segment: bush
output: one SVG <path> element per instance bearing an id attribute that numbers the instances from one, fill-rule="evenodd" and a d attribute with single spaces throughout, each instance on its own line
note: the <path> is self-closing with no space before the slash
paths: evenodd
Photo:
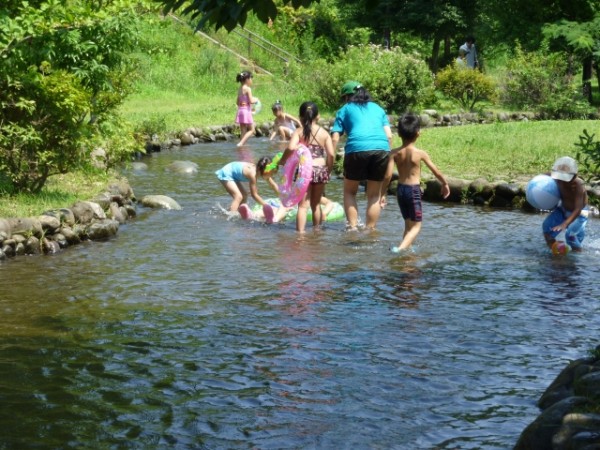
<path id="1" fill-rule="evenodd" d="M 579 148 L 576 154 L 576 158 L 580 165 L 580 169 L 579 172 L 584 174 L 584 179 L 589 182 L 595 177 L 600 176 L 600 141 L 594 141 L 595 134 L 590 135 L 584 128 L 583 134 L 579 136 L 579 142 L 574 145 Z"/>
<path id="2" fill-rule="evenodd" d="M 583 118 L 593 110 L 583 96 L 580 88 L 568 73 L 568 66 L 567 57 L 561 53 L 550 53 L 545 49 L 535 52 L 525 52 L 517 45 L 512 59 L 508 61 L 507 70 L 502 87 L 501 102 L 508 107 L 536 111 L 552 118 Z"/>
<path id="3" fill-rule="evenodd" d="M 454 64 L 443 69 L 437 74 L 436 83 L 437 88 L 447 97 L 459 104 L 462 109 L 469 111 L 473 111 L 476 104 L 482 101 L 496 101 L 496 85 L 492 78 L 479 71 L 457 66 Z"/>
<path id="4" fill-rule="evenodd" d="M 320 60 L 310 67 L 296 67 L 290 69 L 290 77 L 295 78 L 298 83 L 307 84 L 307 88 L 324 108 L 337 109 L 340 105 L 340 88 L 346 81 L 355 80 L 363 84 L 375 100 L 389 113 L 401 113 L 432 101 L 434 94 L 433 77 L 425 62 L 411 55 L 404 54 L 398 46 L 388 50 L 376 45 L 351 46 L 335 63 L 329 63 L 324 60 Z"/>

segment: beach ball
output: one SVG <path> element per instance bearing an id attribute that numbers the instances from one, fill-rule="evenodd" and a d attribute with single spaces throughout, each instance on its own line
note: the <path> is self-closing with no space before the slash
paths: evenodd
<path id="1" fill-rule="evenodd" d="M 543 210 L 550 210 L 557 206 L 560 200 L 560 195 L 558 185 L 554 179 L 547 175 L 538 175 L 529 181 L 526 188 L 526 198 L 529 203 L 536 208 Z"/>

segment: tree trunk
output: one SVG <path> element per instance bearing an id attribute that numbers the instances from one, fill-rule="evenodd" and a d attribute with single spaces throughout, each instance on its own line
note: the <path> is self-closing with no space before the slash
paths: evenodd
<path id="1" fill-rule="evenodd" d="M 384 43 L 385 48 L 389 50 L 392 44 L 391 43 L 391 31 L 389 27 L 385 27 L 383 31 L 383 35 Z"/>
<path id="2" fill-rule="evenodd" d="M 449 36 L 446 36 L 444 40 L 444 61 L 447 62 L 452 60 L 454 55 L 451 54 L 451 40 Z"/>
<path id="3" fill-rule="evenodd" d="M 600 91 L 600 63 L 596 62 L 598 63 L 594 64 L 594 69 L 596 72 L 596 80 L 598 80 L 598 91 Z M 598 94 L 598 98 L 600 98 L 600 94 Z"/>
<path id="4" fill-rule="evenodd" d="M 585 98 L 587 98 L 589 103 L 592 104 L 592 88 L 591 81 L 593 73 L 593 62 L 592 57 L 587 57 L 583 62 L 582 84 L 583 88 L 583 94 Z"/>
<path id="5" fill-rule="evenodd" d="M 440 46 L 440 41 L 441 40 L 434 36 L 432 52 L 430 63 L 429 65 L 430 69 L 433 73 L 437 73 L 439 56 Z"/>

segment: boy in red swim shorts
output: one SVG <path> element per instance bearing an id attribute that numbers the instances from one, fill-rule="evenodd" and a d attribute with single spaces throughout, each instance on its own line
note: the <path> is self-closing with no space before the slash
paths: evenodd
<path id="1" fill-rule="evenodd" d="M 415 240 L 421 229 L 422 219 L 422 200 L 420 184 L 421 176 L 421 161 L 425 164 L 442 184 L 441 193 L 443 198 L 447 198 L 450 194 L 450 189 L 446 179 L 431 160 L 428 154 L 415 146 L 416 141 L 420 135 L 420 122 L 419 117 L 411 113 L 407 113 L 400 117 L 398 124 L 398 133 L 402 140 L 402 147 L 392 149 L 383 186 L 387 187 L 391 179 L 395 164 L 398 171 L 398 178 L 397 199 L 405 224 L 403 238 L 399 246 L 391 248 L 392 252 L 397 253 L 402 250 L 409 248 Z"/>

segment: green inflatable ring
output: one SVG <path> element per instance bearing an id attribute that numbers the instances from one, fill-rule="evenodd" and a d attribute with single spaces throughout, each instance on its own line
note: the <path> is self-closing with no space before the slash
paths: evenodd
<path id="1" fill-rule="evenodd" d="M 333 221 L 340 221 L 345 219 L 345 215 L 343 207 L 340 203 L 334 201 L 334 207 L 327 216 L 326 221 L 330 222 Z M 295 220 L 297 213 L 297 207 L 293 207 L 286 215 L 285 220 Z M 264 200 L 272 206 L 278 208 L 282 205 L 278 198 L 269 198 Z M 253 213 L 254 212 L 262 211 L 261 205 L 255 204 L 252 209 Z M 307 217 L 307 221 L 312 221 L 312 211 L 308 208 Z"/>

